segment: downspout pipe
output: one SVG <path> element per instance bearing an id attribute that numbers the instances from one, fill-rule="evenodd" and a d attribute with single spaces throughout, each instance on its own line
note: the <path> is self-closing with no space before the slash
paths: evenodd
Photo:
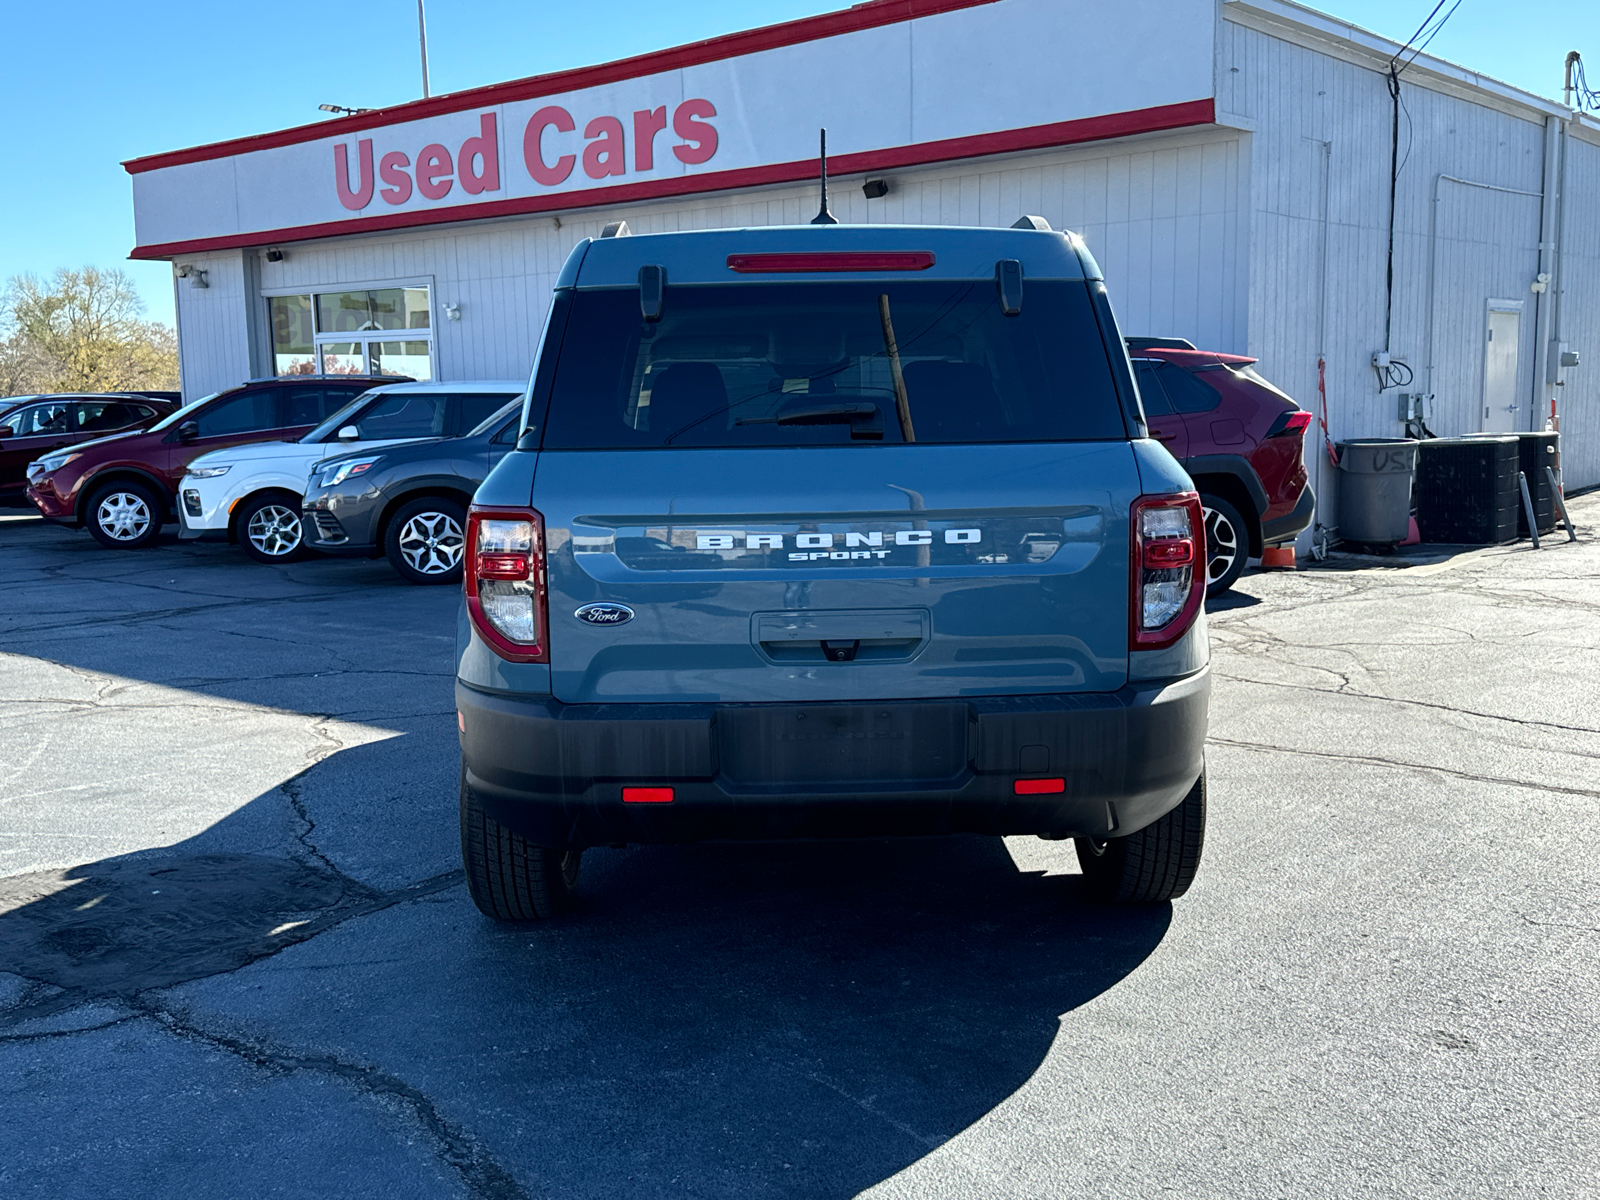
<path id="1" fill-rule="evenodd" d="M 1536 303 L 1535 321 L 1536 333 L 1535 358 L 1528 429 L 1541 429 L 1552 406 L 1554 390 L 1551 357 L 1553 350 L 1551 333 L 1557 241 L 1558 181 L 1562 118 L 1553 114 L 1547 116 L 1545 128 L 1539 239 L 1538 278 L 1534 286 Z"/>

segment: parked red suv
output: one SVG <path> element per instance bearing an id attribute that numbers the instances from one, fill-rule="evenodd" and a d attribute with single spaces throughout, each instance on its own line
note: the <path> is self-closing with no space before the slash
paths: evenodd
<path id="1" fill-rule="evenodd" d="M 20 497 L 26 487 L 26 469 L 30 462 L 67 447 L 119 431 L 146 428 L 178 407 L 174 402 L 133 394 L 70 393 L 33 395 L 0 398 L 0 497 Z"/>
<path id="2" fill-rule="evenodd" d="M 1250 557 L 1259 557 L 1264 548 L 1289 542 L 1312 522 L 1315 499 L 1302 458 L 1303 436 L 1313 417 L 1253 369 L 1254 358 L 1195 349 L 1192 344 L 1177 338 L 1128 338 L 1127 342 L 1134 364 L 1151 436 L 1163 442 L 1192 478 L 1200 494 L 1206 522 L 1207 594 L 1215 597 L 1233 585 Z"/>
<path id="3" fill-rule="evenodd" d="M 403 377 L 339 376 L 323 377 L 296 376 L 254 381 L 206 397 L 165 417 L 148 430 L 115 435 L 61 450 L 29 465 L 27 496 L 47 519 L 87 529 L 107 547 L 130 548 L 149 544 L 158 536 L 162 524 L 176 520 L 176 492 L 190 462 L 202 453 L 243 443 L 297 439 L 375 384 L 410 381 Z"/>

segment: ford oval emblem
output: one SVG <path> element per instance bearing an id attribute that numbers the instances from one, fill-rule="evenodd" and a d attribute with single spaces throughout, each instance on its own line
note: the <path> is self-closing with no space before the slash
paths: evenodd
<path id="1" fill-rule="evenodd" d="M 575 610 L 575 616 L 580 620 L 595 626 L 608 626 L 624 624 L 634 618 L 635 612 L 626 605 L 612 602 L 601 602 L 584 605 Z"/>

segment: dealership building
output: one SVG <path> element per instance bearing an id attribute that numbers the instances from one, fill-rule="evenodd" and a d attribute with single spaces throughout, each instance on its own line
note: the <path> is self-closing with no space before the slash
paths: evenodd
<path id="1" fill-rule="evenodd" d="M 597 66 L 505 83 L 131 162 L 139 258 L 172 262 L 185 399 L 259 375 L 364 369 L 457 381 L 525 376 L 557 273 L 574 244 L 621 220 L 635 233 L 806 222 L 817 210 L 817 130 L 827 127 L 833 213 L 843 222 L 1003 226 L 1028 213 L 1082 234 L 1104 270 L 1124 333 L 1187 338 L 1201 348 L 1254 355 L 1263 374 L 1326 418 L 1332 438 L 1403 435 L 1408 410 L 1438 435 L 1561 426 L 1567 488 L 1600 484 L 1600 125 L 1558 104 L 1425 54 L 1404 54 L 1393 99 L 1389 71 L 1401 46 L 1286 0 L 877 0 L 837 12 Z M 1337 485 L 1315 430 L 1306 449 L 1327 514 Z M 1391 136 L 1398 117 L 1398 173 L 1391 178 Z"/>

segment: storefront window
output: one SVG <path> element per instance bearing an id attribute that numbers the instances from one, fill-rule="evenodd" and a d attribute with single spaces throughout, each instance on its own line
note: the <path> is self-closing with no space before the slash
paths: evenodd
<path id="1" fill-rule="evenodd" d="M 369 343 L 372 363 L 372 373 L 379 375 L 398 375 L 409 376 L 419 380 L 426 380 L 431 378 L 429 344 L 424 341 L 403 341 L 375 340 Z"/>
<path id="2" fill-rule="evenodd" d="M 427 329 L 430 324 L 427 288 L 392 288 L 368 291 L 323 293 L 316 296 L 318 333 L 354 333 L 355 332 Z"/>
<path id="3" fill-rule="evenodd" d="M 311 295 L 270 297 L 268 301 L 272 338 L 274 373 L 279 376 L 317 373 L 315 356 Z"/>
<path id="4" fill-rule="evenodd" d="M 273 369 L 278 376 L 299 374 L 408 376 L 420 380 L 432 380 L 432 336 L 428 287 L 398 287 L 357 291 L 328 292 L 268 298 L 273 350 Z"/>

